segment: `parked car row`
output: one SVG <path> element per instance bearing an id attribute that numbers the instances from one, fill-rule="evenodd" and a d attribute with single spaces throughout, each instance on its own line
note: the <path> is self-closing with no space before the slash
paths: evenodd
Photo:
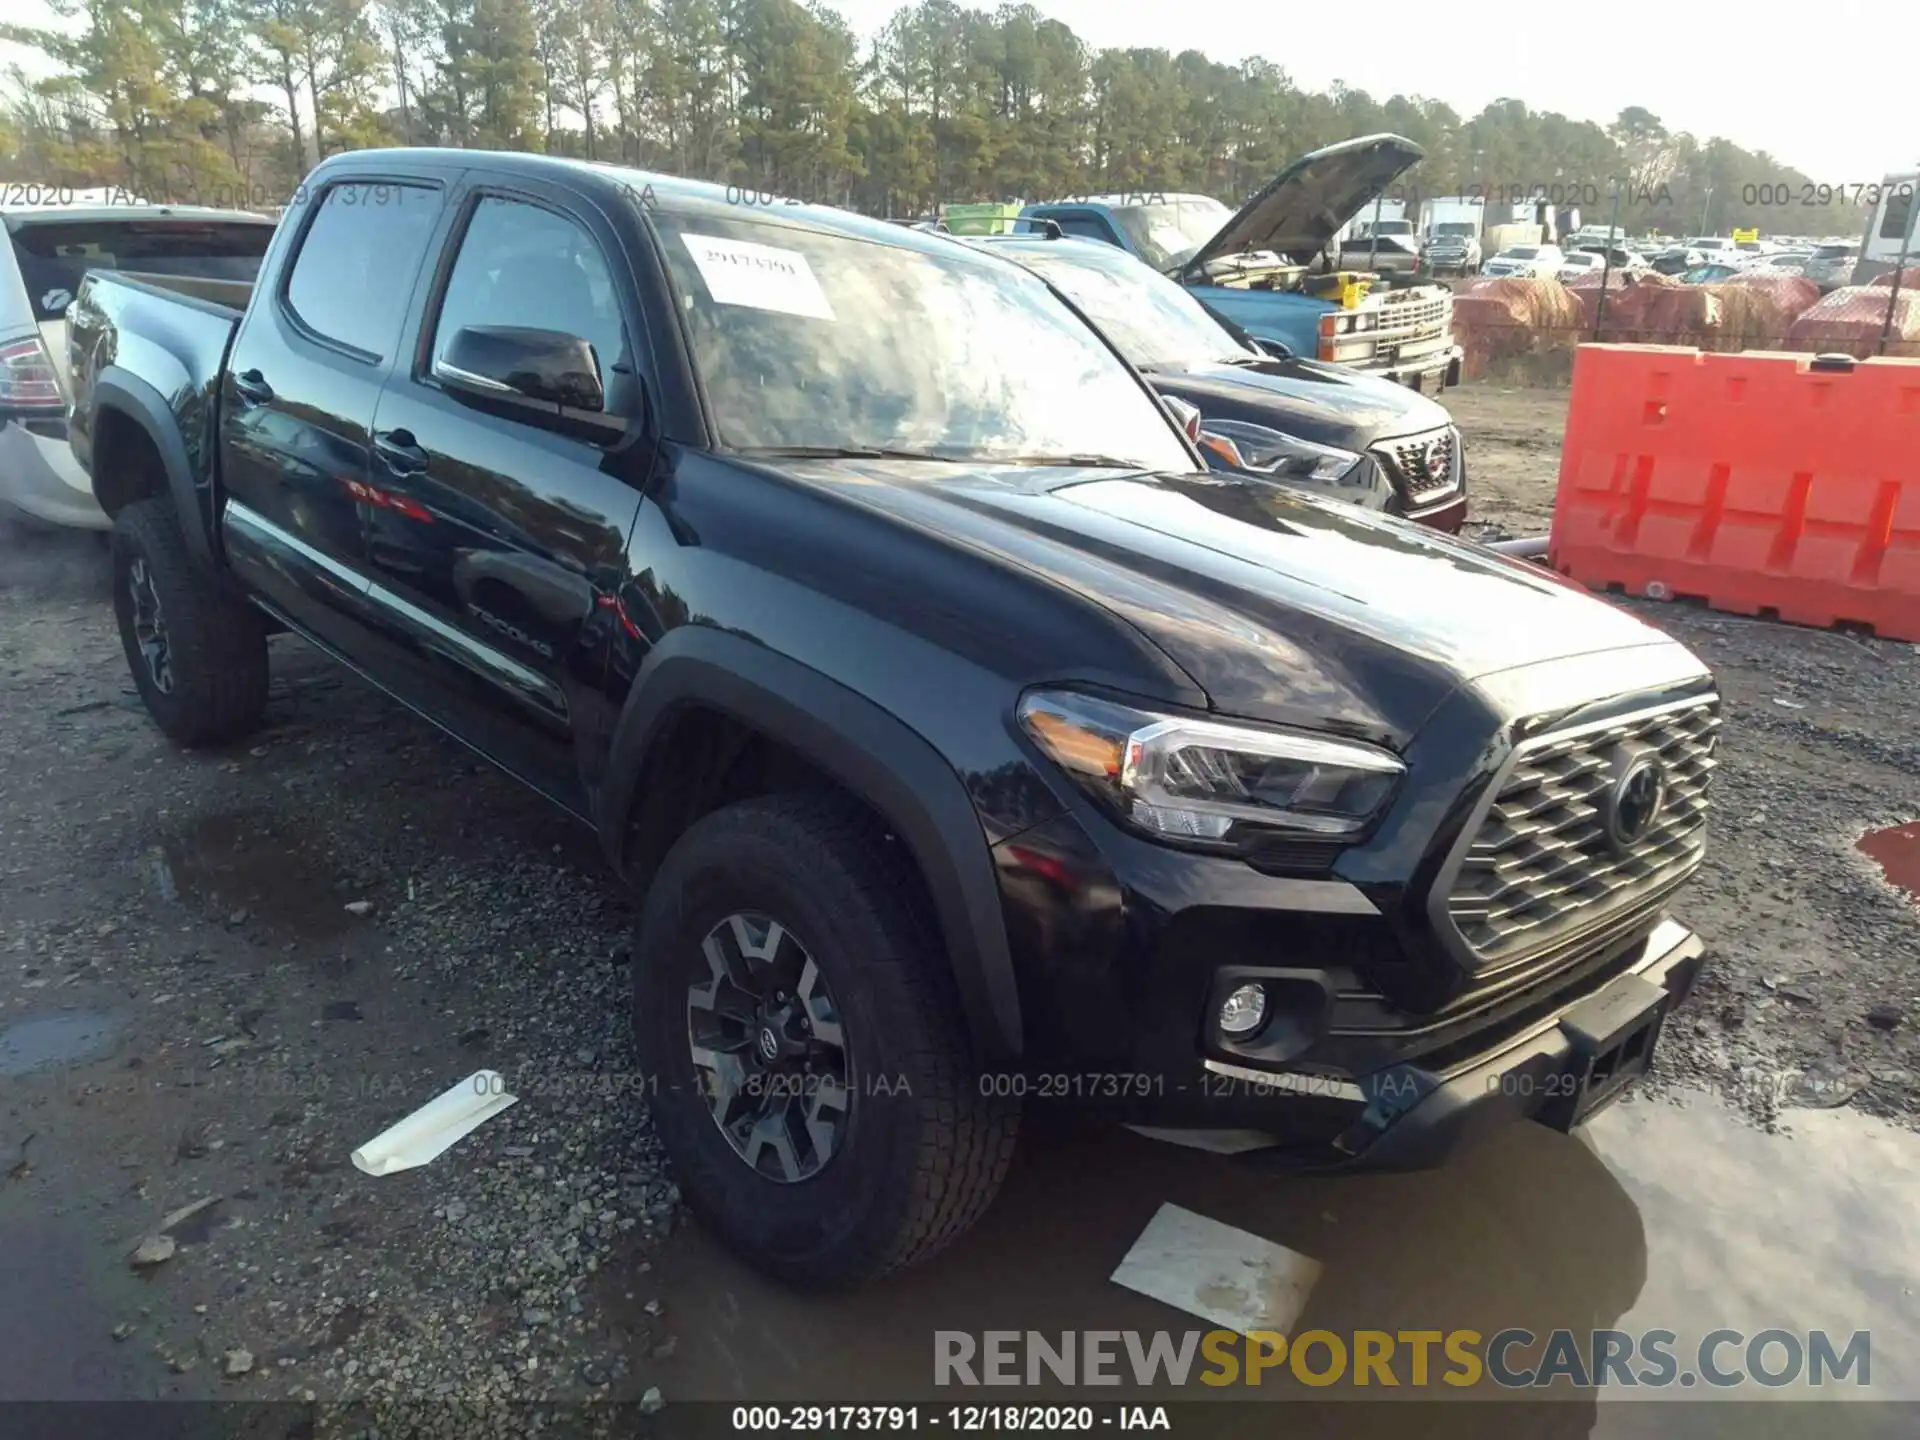
<path id="1" fill-rule="evenodd" d="M 405 149 L 330 156 L 281 223 L 252 287 L 93 271 L 69 312 L 74 448 L 112 525 L 114 611 L 135 686 L 156 725 L 182 745 L 233 744 L 263 721 L 270 632 L 303 635 L 590 827 L 637 899 L 630 1006 L 652 1123 L 690 1208 L 757 1266 L 793 1282 L 843 1286 L 925 1258 L 968 1230 L 995 1197 L 1028 1109 L 1059 1102 L 1134 1124 L 1263 1129 L 1302 1162 L 1413 1168 L 1508 1120 L 1573 1129 L 1648 1067 L 1668 1012 L 1695 988 L 1704 947 L 1666 911 L 1701 859 L 1721 706 L 1708 669 L 1668 636 L 1535 565 L 1250 473 L 1210 469 L 1170 410 L 1177 393 L 1247 405 L 1255 426 L 1316 385 L 1368 433 L 1396 422 L 1359 412 L 1405 390 L 1257 353 L 1225 326 L 1209 332 L 1177 283 L 1182 316 L 1113 338 L 1084 320 L 1141 282 L 1058 241 L 974 245 L 821 207 L 740 208 L 718 187 L 539 155 Z M 1341 479 L 1349 462 L 1289 438 L 1278 458 Z M 1144 374 L 1125 349 L 1159 343 Z"/>

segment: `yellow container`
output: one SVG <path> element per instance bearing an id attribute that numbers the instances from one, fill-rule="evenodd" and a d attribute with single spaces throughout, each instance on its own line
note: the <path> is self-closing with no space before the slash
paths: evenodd
<path id="1" fill-rule="evenodd" d="M 1303 288 L 1308 295 L 1338 303 L 1343 309 L 1356 309 L 1367 297 L 1373 280 L 1363 272 L 1339 271 L 1309 277 Z"/>

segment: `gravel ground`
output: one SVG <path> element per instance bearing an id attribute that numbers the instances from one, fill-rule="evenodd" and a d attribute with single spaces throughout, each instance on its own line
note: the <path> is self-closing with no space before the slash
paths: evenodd
<path id="1" fill-rule="evenodd" d="M 92 538 L 0 531 L 0 1013 L 0 1246 L 109 1257 L 88 1285 L 77 1371 L 87 1394 L 498 1401 L 673 1394 L 675 1319 L 649 1290 L 650 1258 L 683 1220 L 635 1085 L 626 1022 L 628 898 L 605 873 L 589 836 L 297 642 L 275 640 L 275 694 L 266 731 L 231 753 L 186 756 L 163 742 L 133 698 L 106 599 L 104 553 Z M 1710 1088 L 1765 1126 L 1786 1106 L 1848 1104 L 1920 1125 L 1920 917 L 1853 848 L 1862 829 L 1920 817 L 1920 649 L 1629 601 L 1699 651 L 1718 671 L 1730 703 L 1708 864 L 1682 906 L 1717 957 L 1697 1001 L 1671 1023 L 1652 1084 Z M 1453 405 L 1469 439 L 1479 518 L 1514 534 L 1540 533 L 1548 515 L 1564 393 L 1467 388 Z M 500 1071 L 520 1101 L 428 1167 L 374 1180 L 350 1167 L 348 1152 L 420 1103 L 484 1066 Z M 125 1257 L 177 1210 L 212 1198 L 146 1252 L 171 1255 L 136 1274 Z M 0 1321 L 0 1348 L 31 1338 L 18 1317 Z"/>
<path id="2" fill-rule="evenodd" d="M 104 557 L 92 541 L 0 531 L 0 743 L 8 757 L 0 816 L 0 1094 L 0 1198 L 128 1252 L 174 1211 L 211 1196 L 219 1201 L 171 1229 L 172 1251 L 109 1316 L 93 1378 L 122 1395 L 509 1399 L 645 1395 L 633 1362 L 672 1353 L 672 1325 L 647 1292 L 650 1251 L 680 1218 L 633 1076 L 626 1017 L 628 908 L 585 833 L 296 641 L 276 639 L 270 725 L 247 746 L 222 755 L 185 755 L 161 740 L 132 695 L 106 599 Z M 482 1066 L 499 1071 L 520 1100 L 437 1163 L 374 1181 L 349 1166 L 350 1150 Z"/>

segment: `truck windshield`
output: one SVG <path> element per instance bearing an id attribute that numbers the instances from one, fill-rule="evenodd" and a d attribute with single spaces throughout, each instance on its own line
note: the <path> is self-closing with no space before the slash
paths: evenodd
<path id="1" fill-rule="evenodd" d="M 1031 274 L 953 243 L 948 255 L 783 224 L 656 212 L 655 222 L 721 443 L 736 449 L 907 451 L 940 459 L 985 462 L 1095 454 L 1144 469 L 1193 474 L 1198 468 L 1167 415 L 1124 362 Z"/>
<path id="2" fill-rule="evenodd" d="M 1443 222 L 1437 226 L 1436 231 L 1437 235 L 1444 237 L 1471 238 L 1476 232 L 1476 228 L 1471 222 Z"/>
<path id="3" fill-rule="evenodd" d="M 1111 212 L 1138 255 L 1156 270 L 1165 270 L 1184 262 L 1216 235 L 1235 213 L 1216 199 L 1195 196 L 1151 204 L 1114 207 Z"/>
<path id="4" fill-rule="evenodd" d="M 1193 366 L 1256 358 L 1182 286 L 1110 246 L 1090 255 L 1069 254 L 1069 249 L 1094 250 L 1092 245 L 1078 246 L 1070 242 L 1054 242 L 1044 252 L 1037 248 L 1021 251 L 1016 259 L 1058 288 L 1098 325 L 1131 363 L 1143 369 L 1185 369 Z"/>
<path id="5" fill-rule="evenodd" d="M 252 281 L 276 227 L 269 223 L 155 219 L 61 220 L 37 217 L 16 223 L 10 236 L 37 322 L 61 319 L 88 270 L 108 269 L 191 278 Z"/>

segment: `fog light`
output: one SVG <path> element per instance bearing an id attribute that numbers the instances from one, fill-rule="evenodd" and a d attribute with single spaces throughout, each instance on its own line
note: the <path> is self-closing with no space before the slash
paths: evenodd
<path id="1" fill-rule="evenodd" d="M 1232 1037 L 1246 1037 L 1258 1031 L 1265 1021 L 1267 1010 L 1267 996 L 1263 986 L 1256 984 L 1246 984 L 1231 993 L 1221 1007 L 1218 1024 L 1222 1032 Z"/>

